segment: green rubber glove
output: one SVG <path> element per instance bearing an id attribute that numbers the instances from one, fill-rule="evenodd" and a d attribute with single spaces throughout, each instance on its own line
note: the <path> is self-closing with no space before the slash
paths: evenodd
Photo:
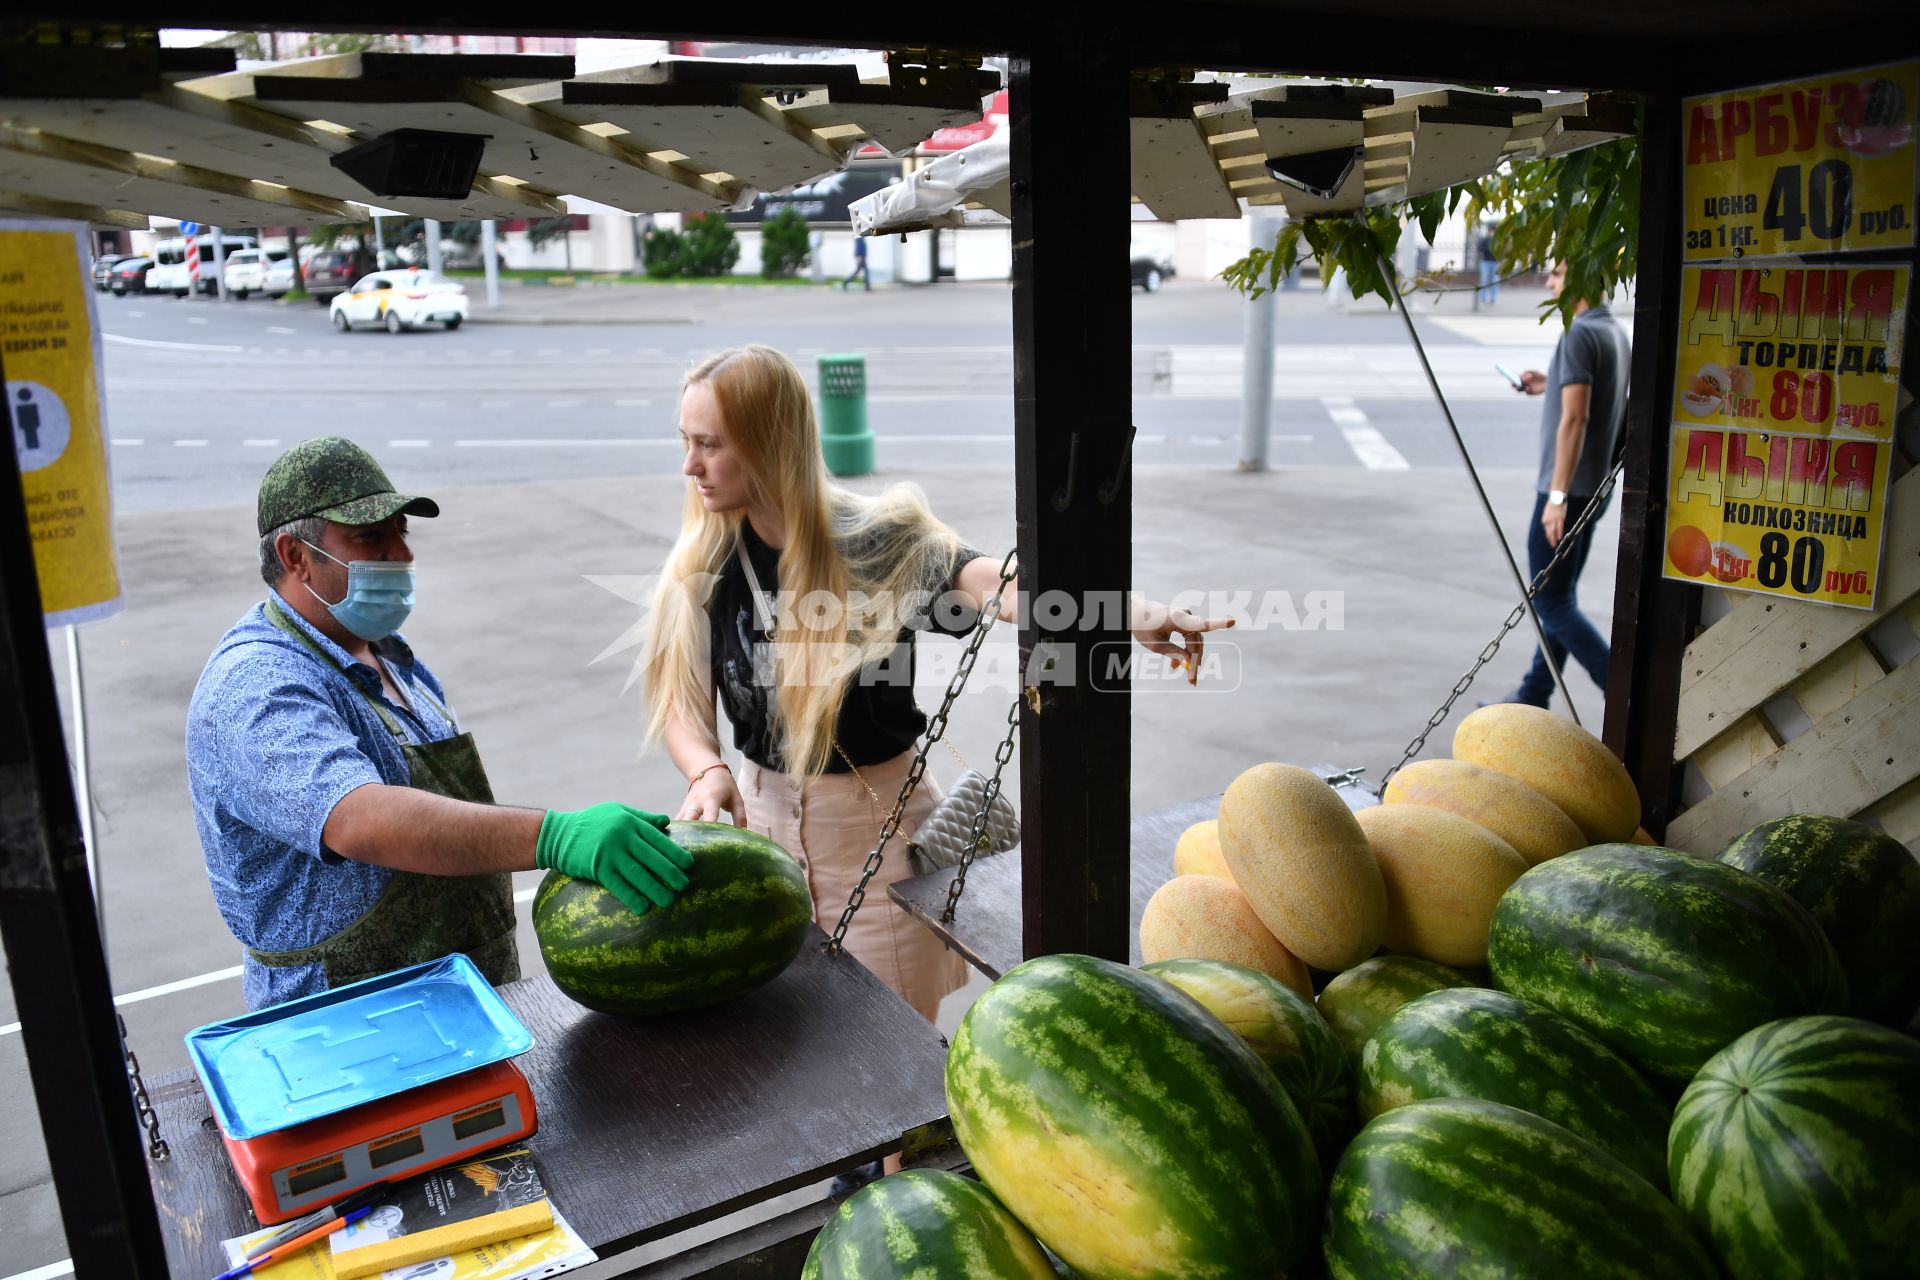
<path id="1" fill-rule="evenodd" d="M 689 883 L 685 870 L 692 865 L 693 856 L 665 835 L 668 818 L 612 801 L 578 811 L 547 811 L 536 843 L 536 866 L 600 884 L 636 914 L 643 915 L 653 907 L 666 908 Z"/>

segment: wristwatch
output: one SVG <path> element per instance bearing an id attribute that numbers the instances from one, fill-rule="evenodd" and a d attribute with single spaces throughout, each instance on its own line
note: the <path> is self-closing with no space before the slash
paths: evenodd
<path id="1" fill-rule="evenodd" d="M 1567 494 L 1564 490 L 1550 490 L 1547 496 L 1547 506 L 1564 506 L 1567 501 Z"/>

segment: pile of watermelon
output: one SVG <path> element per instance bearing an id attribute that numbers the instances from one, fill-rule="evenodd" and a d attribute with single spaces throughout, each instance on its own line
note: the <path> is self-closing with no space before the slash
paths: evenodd
<path id="1" fill-rule="evenodd" d="M 849 1197 L 817 1240 L 805 1275 L 823 1280 L 863 1277 L 1330 1277 L 1358 1280 L 1447 1276 L 1826 1278 L 1920 1276 L 1920 1041 L 1909 1028 L 1920 1002 L 1920 862 L 1877 827 L 1809 814 L 1763 823 L 1711 858 L 1652 846 L 1627 773 L 1596 738 L 1545 711 L 1502 705 L 1469 715 L 1454 738 L 1454 759 L 1412 765 L 1392 781 L 1380 806 L 1355 815 L 1319 777 L 1281 764 L 1256 765 L 1228 787 L 1218 819 L 1189 830 L 1141 925 L 1142 968 L 1081 956 L 1043 956 L 1006 973 L 966 1014 L 949 1053 L 946 1094 L 956 1133 L 978 1179 L 902 1173 Z"/>

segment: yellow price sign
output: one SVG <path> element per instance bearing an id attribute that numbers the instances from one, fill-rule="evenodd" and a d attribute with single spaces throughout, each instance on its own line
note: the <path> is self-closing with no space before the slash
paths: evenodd
<path id="1" fill-rule="evenodd" d="M 0 363 L 4 363 L 5 391 L 46 623 L 63 625 L 112 615 L 123 606 L 114 540 L 106 438 L 104 434 L 100 340 L 87 273 L 88 255 L 83 224 L 0 219 Z"/>
<path id="2" fill-rule="evenodd" d="M 1915 130 L 1920 101 L 1920 62 L 1903 62 L 1687 99 L 1684 105 L 1684 260 L 1700 261 L 1908 247 L 1915 243 Z"/>
<path id="3" fill-rule="evenodd" d="M 1664 577 L 1808 601 L 1873 609 L 1880 578 L 1889 491 L 1890 443 L 1677 425 L 1671 430 Z"/>
<path id="4" fill-rule="evenodd" d="M 1851 262 L 1841 265 L 1806 267 L 1776 263 L 1687 267 L 1683 271 L 1677 376 L 1672 411 L 1673 422 L 1878 440 L 1891 440 L 1898 402 L 1911 269 L 1903 264 Z"/>

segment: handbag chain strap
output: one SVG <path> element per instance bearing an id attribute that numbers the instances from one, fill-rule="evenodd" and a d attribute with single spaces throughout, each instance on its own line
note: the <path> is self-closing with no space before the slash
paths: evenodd
<path id="1" fill-rule="evenodd" d="M 837 954 L 844 949 L 844 939 L 855 915 L 863 904 L 869 883 L 881 867 L 886 846 L 898 832 L 907 805 L 926 770 L 928 752 L 936 741 L 943 740 L 949 716 L 975 665 L 984 640 L 998 618 L 1002 596 L 1017 571 L 1016 549 L 1005 556 L 996 588 L 985 603 L 936 714 L 932 718 L 895 801 L 827 945 L 828 954 Z M 985 801 L 976 819 L 976 838 L 985 825 L 990 802 L 998 789 L 999 772 L 997 768 Z M 1015 724 L 1019 703 L 1015 700 Z"/>

